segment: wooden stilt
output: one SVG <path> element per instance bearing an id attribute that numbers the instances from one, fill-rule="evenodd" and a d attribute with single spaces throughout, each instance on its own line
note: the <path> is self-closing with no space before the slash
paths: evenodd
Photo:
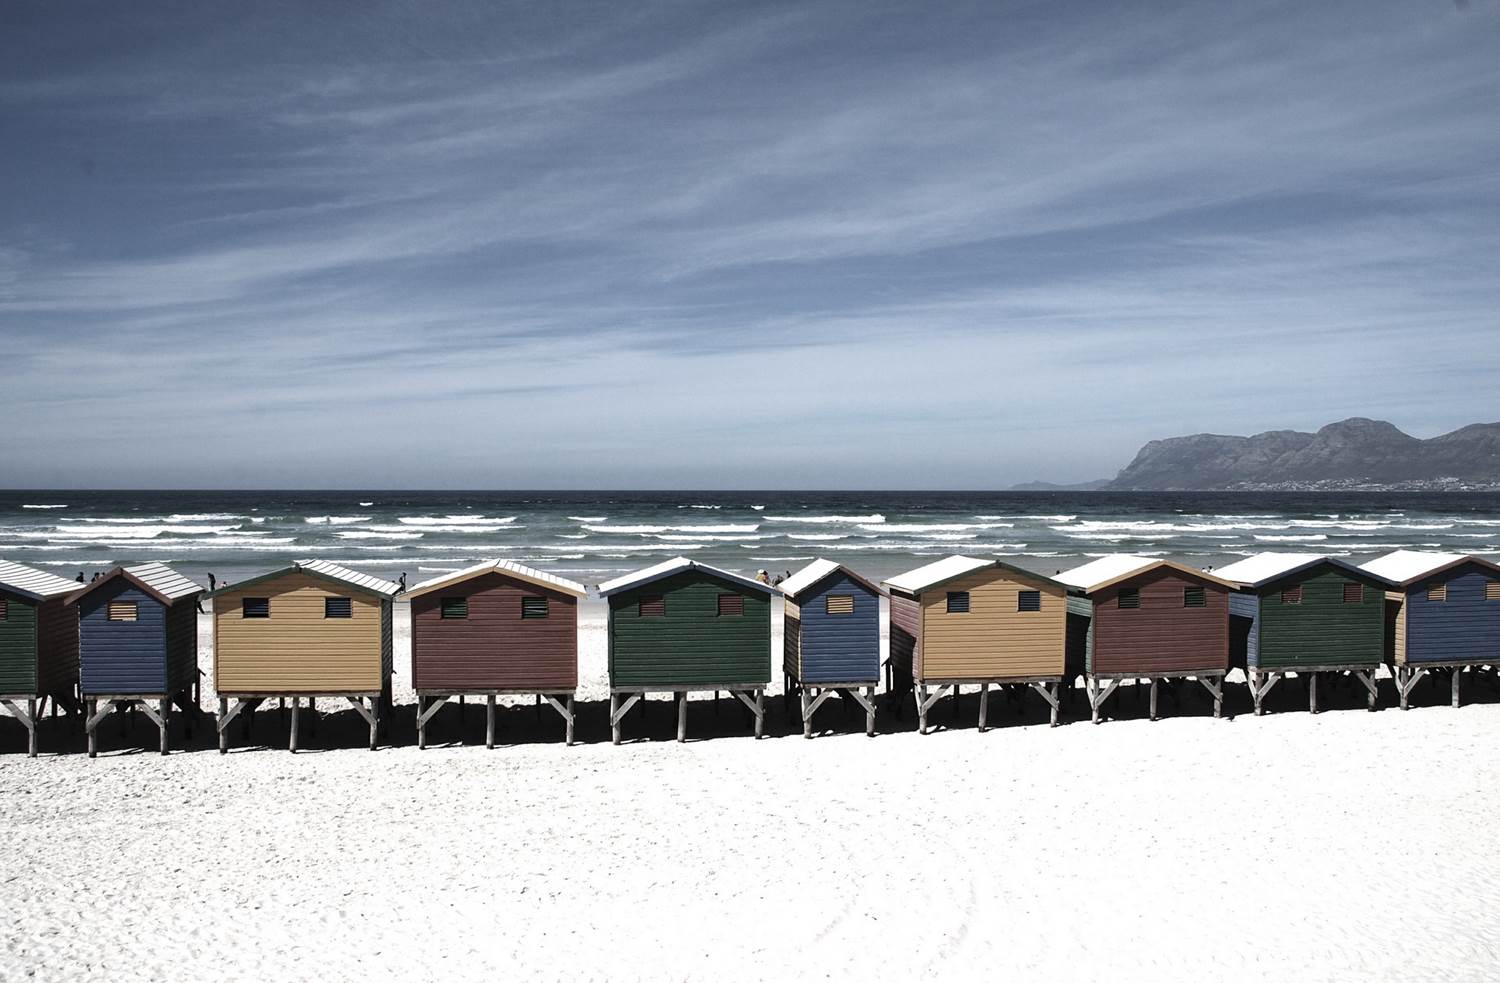
<path id="1" fill-rule="evenodd" d="M 220 697 L 219 704 L 219 709 L 216 723 L 219 745 L 219 750 L 221 754 L 227 753 L 227 736 L 226 727 L 228 723 L 228 700 Z"/>
<path id="2" fill-rule="evenodd" d="M 1309 674 L 1309 683 L 1308 687 L 1309 699 L 1309 709 L 1311 713 L 1318 714 L 1317 688 L 1319 673 L 1314 672 Z"/>
<path id="3" fill-rule="evenodd" d="M 812 720 L 812 708 L 811 703 L 807 689 L 803 688 L 800 695 L 801 712 L 803 721 L 803 731 L 805 739 L 811 739 L 813 735 Z"/>
<path id="4" fill-rule="evenodd" d="M 621 730 L 618 711 L 618 696 L 611 692 L 610 701 L 610 718 L 612 733 L 612 744 L 619 745 L 621 741 Z"/>
<path id="5" fill-rule="evenodd" d="M 1454 708 L 1460 708 L 1460 684 L 1462 667 L 1456 666 L 1453 669 L 1451 685 L 1451 706 Z"/>
<path id="6" fill-rule="evenodd" d="M 86 731 L 88 756 L 94 759 L 97 755 L 97 736 L 95 728 L 98 700 L 89 699 L 86 705 Z"/>
<path id="7" fill-rule="evenodd" d="M 1158 719 L 1158 679 L 1153 677 L 1150 681 L 1149 704 L 1149 718 L 1154 721 Z"/>
<path id="8" fill-rule="evenodd" d="M 575 718 L 574 702 L 575 698 L 574 694 L 569 693 L 566 697 L 565 746 L 573 746 L 574 742 Z"/>
<path id="9" fill-rule="evenodd" d="M 687 695 L 685 691 L 678 691 L 676 695 L 678 705 L 677 722 L 677 739 L 680 743 L 686 741 Z"/>
<path id="10" fill-rule="evenodd" d="M 987 731 L 987 712 L 989 693 L 989 686 L 988 682 L 982 682 L 980 686 L 979 703 L 978 730 L 982 733 Z"/>
<path id="11" fill-rule="evenodd" d="M 38 753 L 38 748 L 36 728 L 37 720 L 36 708 L 37 702 L 35 698 L 30 698 L 27 702 L 28 752 L 28 757 L 35 758 Z"/>
<path id="12" fill-rule="evenodd" d="M 493 749 L 495 740 L 495 711 L 496 699 L 494 694 L 487 694 L 486 699 L 486 749 Z"/>
<path id="13" fill-rule="evenodd" d="M 755 737 L 758 741 L 763 735 L 764 729 L 764 689 L 757 689 L 755 703 Z"/>
<path id="14" fill-rule="evenodd" d="M 160 754 L 165 757 L 169 752 L 169 736 L 168 732 L 169 722 L 169 700 L 163 698 L 159 700 L 158 709 L 160 719 L 158 723 L 160 735 Z"/>
<path id="15" fill-rule="evenodd" d="M 300 716 L 299 709 L 299 697 L 292 697 L 290 728 L 289 733 L 289 750 L 295 754 L 298 749 L 298 732 Z"/>

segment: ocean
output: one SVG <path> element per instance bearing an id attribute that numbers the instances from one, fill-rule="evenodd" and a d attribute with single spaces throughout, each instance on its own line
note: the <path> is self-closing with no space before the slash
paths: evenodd
<path id="1" fill-rule="evenodd" d="M 820 556 L 838 560 L 874 578 L 886 577 L 951 553 L 1004 557 L 1047 575 L 1110 552 L 1131 552 L 1212 566 L 1261 550 L 1313 552 L 1363 559 L 1401 547 L 1500 555 L 1500 494 L 1412 493 L 551 492 L 0 491 L 0 556 L 70 577 L 135 562 L 164 561 L 203 583 L 209 571 L 228 582 L 299 559 L 320 558 L 393 579 L 404 573 L 411 584 L 492 557 L 505 557 L 592 585 L 679 554 L 749 575 L 762 568 L 779 575 Z"/>

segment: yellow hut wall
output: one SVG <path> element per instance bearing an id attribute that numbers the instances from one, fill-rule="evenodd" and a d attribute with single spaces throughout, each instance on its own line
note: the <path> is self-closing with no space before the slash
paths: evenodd
<path id="1" fill-rule="evenodd" d="M 923 593 L 921 597 L 922 621 L 922 679 L 947 679 L 1054 676 L 1064 674 L 1066 627 L 1066 592 L 1056 585 L 1023 582 L 1004 570 L 982 570 Z M 946 610 L 948 592 L 967 591 L 970 595 L 970 612 L 950 615 Z M 1021 590 L 1038 590 L 1041 594 L 1041 611 L 1019 613 L 1017 596 Z"/>

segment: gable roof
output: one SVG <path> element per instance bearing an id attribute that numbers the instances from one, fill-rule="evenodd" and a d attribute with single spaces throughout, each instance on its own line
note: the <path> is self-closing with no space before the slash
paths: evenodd
<path id="1" fill-rule="evenodd" d="M 233 584 L 228 584 L 207 595 L 211 597 L 273 580 L 292 573 L 305 573 L 371 594 L 389 599 L 400 592 L 399 584 L 366 574 L 359 573 L 324 560 L 303 560 L 282 568 Z"/>
<path id="2" fill-rule="evenodd" d="M 884 587 L 910 594 L 918 594 L 972 573 L 988 568 L 994 568 L 1011 573 L 1022 579 L 1066 589 L 1066 585 L 1051 577 L 996 559 L 982 559 L 958 555 L 953 555 L 888 579 L 882 583 Z"/>
<path id="3" fill-rule="evenodd" d="M 1472 555 L 1406 550 L 1397 550 L 1361 565 L 1361 569 L 1404 587 L 1452 568 L 1472 563 L 1500 573 L 1500 564 Z"/>
<path id="4" fill-rule="evenodd" d="M 1194 579 L 1233 589 L 1234 584 L 1214 574 L 1173 561 L 1130 554 L 1117 554 L 1103 557 L 1061 573 L 1054 579 L 1090 594 L 1156 569 L 1166 568 Z"/>
<path id="5" fill-rule="evenodd" d="M 1240 587 L 1258 588 L 1315 567 L 1326 564 L 1366 578 L 1389 584 L 1393 583 L 1387 578 L 1362 568 L 1342 559 L 1321 554 L 1263 552 L 1220 568 L 1215 571 L 1216 575 Z"/>
<path id="6" fill-rule="evenodd" d="M 879 586 L 845 566 L 834 561 L 820 558 L 811 562 L 778 585 L 779 590 L 788 598 L 793 598 L 819 584 L 824 580 L 840 572 L 852 580 L 877 594 L 886 593 Z"/>
<path id="7" fill-rule="evenodd" d="M 687 571 L 694 570 L 743 586 L 769 594 L 773 593 L 773 588 L 766 584 L 679 556 L 670 560 L 622 576 L 600 584 L 598 590 L 601 597 L 606 597 Z"/>
<path id="8" fill-rule="evenodd" d="M 409 599 L 493 573 L 497 573 L 538 586 L 556 590 L 581 598 L 586 596 L 587 591 L 584 586 L 569 580 L 507 560 L 490 560 L 421 582 L 409 588 L 402 596 Z"/>
<path id="9" fill-rule="evenodd" d="M 114 580 L 123 578 L 168 607 L 177 600 L 202 594 L 206 589 L 157 561 L 128 567 L 118 567 L 81 588 L 75 583 L 75 590 L 68 603 L 76 603 L 88 594 Z"/>
<path id="10" fill-rule="evenodd" d="M 15 562 L 0 560 L 0 587 L 33 600 L 38 601 L 75 592 L 79 587 L 78 583 Z"/>

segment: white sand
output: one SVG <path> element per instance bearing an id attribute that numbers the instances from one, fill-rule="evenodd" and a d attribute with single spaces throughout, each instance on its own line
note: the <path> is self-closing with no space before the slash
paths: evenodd
<path id="1" fill-rule="evenodd" d="M 1191 715 L 1146 722 L 1127 699 L 1128 719 L 1050 729 L 995 703 L 996 730 L 976 733 L 972 698 L 955 729 L 920 737 L 905 723 L 872 741 L 852 730 L 804 742 L 778 716 L 771 739 L 750 740 L 738 714 L 693 707 L 692 733 L 722 735 L 678 746 L 665 704 L 643 726 L 653 740 L 612 747 L 598 703 L 585 706 L 578 747 L 563 747 L 557 718 L 518 708 L 505 713 L 504 746 L 411 747 L 409 707 L 391 734 L 399 747 L 364 751 L 352 714 L 323 717 L 310 754 L 247 747 L 234 753 L 129 753 L 115 736 L 97 761 L 75 754 L 24 758 L 18 727 L 0 728 L 0 819 L 7 834 L 0 864 L 0 976 L 53 979 L 346 978 L 794 979 L 1077 978 L 1494 979 L 1500 975 L 1500 850 L 1500 696 L 1473 686 L 1474 705 L 1393 711 L 1298 712 L 1291 692 L 1274 715 L 1214 721 L 1194 702 Z M 596 621 L 584 634 L 589 696 L 602 693 L 603 638 Z M 258 738 L 281 741 L 274 713 L 262 715 Z M 482 741 L 480 713 L 469 713 L 467 738 Z"/>

